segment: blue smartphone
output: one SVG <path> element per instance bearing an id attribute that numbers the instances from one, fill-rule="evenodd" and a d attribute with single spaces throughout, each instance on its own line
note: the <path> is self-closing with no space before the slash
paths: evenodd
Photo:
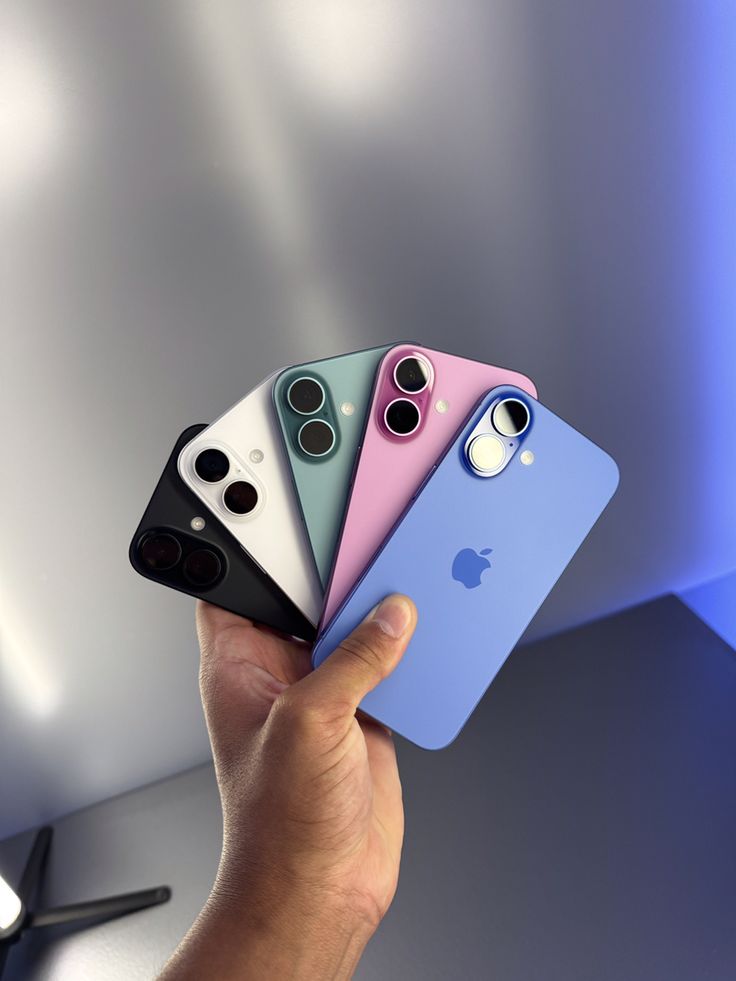
<path id="1" fill-rule="evenodd" d="M 418 607 L 418 627 L 400 664 L 361 704 L 363 711 L 425 749 L 440 749 L 454 740 L 540 606 L 610 500 L 618 484 L 618 467 L 609 455 L 521 389 L 505 385 L 489 391 L 439 461 L 313 648 L 313 663 L 316 668 L 386 594 L 399 591 L 411 597 Z"/>

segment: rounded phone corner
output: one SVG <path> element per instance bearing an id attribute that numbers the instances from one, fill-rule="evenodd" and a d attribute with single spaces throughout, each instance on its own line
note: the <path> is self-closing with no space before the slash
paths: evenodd
<path id="1" fill-rule="evenodd" d="M 128 554 L 129 563 L 135 572 L 139 574 L 142 574 L 140 567 L 136 560 L 136 553 L 137 545 L 141 537 L 138 533 L 131 540 L 129 545 Z"/>
<path id="2" fill-rule="evenodd" d="M 291 366 L 286 366 L 277 373 L 273 379 L 271 387 L 271 398 L 274 406 L 278 407 L 278 400 L 280 393 L 281 386 L 283 385 L 283 379 L 291 369 Z"/>
<path id="3" fill-rule="evenodd" d="M 410 741 L 419 747 L 419 748 L 428 752 L 437 752 L 448 748 L 457 740 L 466 724 L 468 720 L 466 717 L 455 729 L 427 737 L 423 736 L 414 737 L 409 735 L 404 736 Z M 401 734 L 399 730 L 394 730 Z"/>
<path id="4" fill-rule="evenodd" d="M 186 483 L 188 475 L 184 460 L 184 456 L 188 451 L 191 444 L 201 434 L 197 434 L 183 446 L 182 446 L 176 456 L 176 470 L 179 477 Z"/>
<path id="5" fill-rule="evenodd" d="M 610 497 L 613 497 L 619 487 L 621 475 L 619 466 L 612 456 L 606 453 L 609 463 L 609 468 L 611 472 L 611 478 Z"/>

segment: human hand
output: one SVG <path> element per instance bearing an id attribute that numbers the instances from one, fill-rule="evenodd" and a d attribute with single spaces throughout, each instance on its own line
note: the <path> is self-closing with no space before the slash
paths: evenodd
<path id="1" fill-rule="evenodd" d="M 405 596 L 388 597 L 314 672 L 310 670 L 309 648 L 211 605 L 198 603 L 197 624 L 201 650 L 200 683 L 223 808 L 224 828 L 222 858 L 213 890 L 205 909 L 163 973 L 161 978 L 342 978 L 351 976 L 365 945 L 391 903 L 397 883 L 403 832 L 401 789 L 391 734 L 381 725 L 356 715 L 357 704 L 397 665 L 414 630 L 417 610 Z"/>

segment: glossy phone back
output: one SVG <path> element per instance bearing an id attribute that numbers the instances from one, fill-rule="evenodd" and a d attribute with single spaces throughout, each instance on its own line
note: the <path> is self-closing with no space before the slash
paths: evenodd
<path id="1" fill-rule="evenodd" d="M 322 605 L 322 590 L 300 514 L 272 402 L 274 372 L 183 448 L 178 459 L 179 474 L 193 492 L 239 542 L 262 569 L 289 597 L 311 623 L 317 625 Z M 224 506 L 225 492 L 232 482 L 250 483 L 257 490 L 257 507 L 244 515 L 233 513 Z M 220 451 L 227 457 L 229 469 L 226 475 L 215 482 L 203 481 L 196 472 L 196 462 L 200 452 L 209 449 Z"/>
<path id="2" fill-rule="evenodd" d="M 200 500 L 181 479 L 177 467 L 177 459 L 183 447 L 207 427 L 201 424 L 187 428 L 179 437 L 131 541 L 129 551 L 130 562 L 137 573 L 153 581 L 212 603 L 232 612 L 309 641 L 314 639 L 315 629 L 283 592 L 257 565 L 232 535 L 215 519 L 210 519 Z M 153 535 L 172 535 L 181 544 L 181 556 L 173 566 L 162 571 L 155 571 L 145 562 L 141 552 L 141 545 Z M 211 585 L 203 586 L 187 578 L 186 562 L 198 549 L 213 553 L 221 565 L 220 573 Z M 192 529 L 192 519 L 205 516 L 205 527 L 196 532 Z"/>
<path id="3" fill-rule="evenodd" d="M 615 462 L 602 450 L 538 402 L 512 387 L 501 387 L 489 393 L 440 462 L 314 648 L 313 660 L 316 667 L 384 596 L 395 591 L 409 595 L 418 606 L 418 626 L 407 652 L 395 671 L 365 698 L 361 706 L 367 713 L 425 749 L 438 749 L 452 742 L 615 491 L 619 478 Z M 480 478 L 467 467 L 463 450 L 468 436 L 498 397 L 507 394 L 523 398 L 533 418 L 522 448 L 533 453 L 533 463 L 525 466 L 518 451 L 505 470 L 494 477 Z"/>
<path id="4" fill-rule="evenodd" d="M 405 508 L 430 469 L 484 393 L 496 386 L 504 384 L 516 385 L 532 396 L 537 394 L 535 384 L 522 373 L 415 345 L 404 344 L 393 347 L 384 357 L 378 370 L 370 412 L 354 474 L 352 487 L 325 597 L 320 627 L 327 624 Z M 432 372 L 427 392 L 422 394 L 422 419 L 420 428 L 410 437 L 396 437 L 387 432 L 383 420 L 385 404 L 400 394 L 392 380 L 394 369 L 402 359 L 414 354 L 429 362 Z"/>
<path id="5" fill-rule="evenodd" d="M 379 363 L 390 346 L 382 346 L 288 368 L 279 375 L 273 386 L 274 403 L 302 515 L 322 584 L 327 583 L 345 508 L 351 478 Z M 295 412 L 288 403 L 287 394 L 294 381 L 305 377 L 318 381 L 325 391 L 325 401 L 317 412 L 307 415 Z M 325 421 L 334 430 L 334 447 L 323 456 L 307 455 L 299 444 L 300 428 L 314 419 Z"/>

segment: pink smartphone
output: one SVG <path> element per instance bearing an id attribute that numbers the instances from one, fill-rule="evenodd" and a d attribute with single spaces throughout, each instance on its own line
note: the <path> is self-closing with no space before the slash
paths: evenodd
<path id="1" fill-rule="evenodd" d="M 320 631 L 325 628 L 436 462 L 483 395 L 499 385 L 514 385 L 536 398 L 536 387 L 529 378 L 518 372 L 422 347 L 401 344 L 388 351 L 379 365 L 365 430 L 323 607 Z"/>

